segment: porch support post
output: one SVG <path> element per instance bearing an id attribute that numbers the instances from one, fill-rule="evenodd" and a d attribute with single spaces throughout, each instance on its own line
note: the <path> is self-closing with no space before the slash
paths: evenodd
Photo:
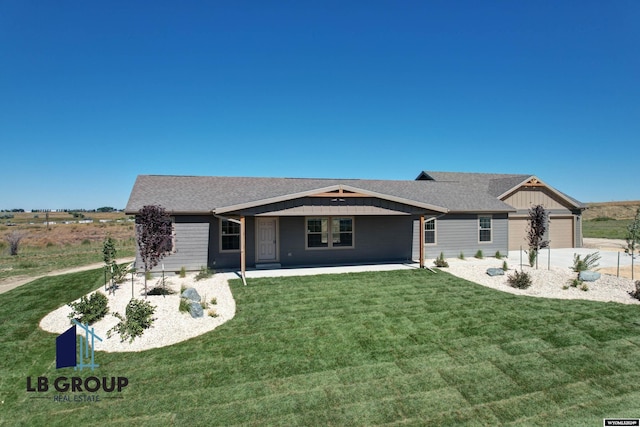
<path id="1" fill-rule="evenodd" d="M 421 269 L 425 267 L 425 253 L 424 249 L 425 241 L 425 235 L 424 231 L 425 223 L 425 219 L 424 215 L 420 215 L 419 228 L 419 255 L 420 259 L 419 261 Z"/>
<path id="2" fill-rule="evenodd" d="M 246 269 L 246 244 L 245 221 L 245 217 L 241 215 L 240 220 L 240 241 L 241 263 L 241 274 L 244 285 L 246 286 L 246 275 L 245 277 Z"/>

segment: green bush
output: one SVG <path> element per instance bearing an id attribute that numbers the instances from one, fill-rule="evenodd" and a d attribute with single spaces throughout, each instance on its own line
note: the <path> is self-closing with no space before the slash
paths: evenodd
<path id="1" fill-rule="evenodd" d="M 434 260 L 434 265 L 437 267 L 442 268 L 449 267 L 449 266 L 448 262 L 444 259 L 444 256 L 442 252 L 441 252 L 439 256 L 439 257 Z"/>
<path id="2" fill-rule="evenodd" d="M 526 289 L 531 286 L 532 282 L 529 274 L 525 272 L 521 272 L 516 270 L 513 275 L 509 275 L 507 280 L 509 285 L 512 287 L 520 289 Z"/>
<path id="3" fill-rule="evenodd" d="M 478 250 L 475 255 L 475 258 L 482 259 L 483 259 L 483 254 L 482 250 Z"/>
<path id="4" fill-rule="evenodd" d="M 179 305 L 179 311 L 184 313 L 185 312 L 189 312 L 190 308 L 190 302 L 188 299 L 184 298 L 180 298 Z"/>
<path id="5" fill-rule="evenodd" d="M 79 302 L 69 303 L 68 306 L 72 308 L 73 311 L 67 316 L 71 319 L 75 319 L 81 323 L 90 325 L 103 318 L 108 312 L 108 297 L 99 292 L 94 292 L 90 297 L 82 296 Z"/>
<path id="6" fill-rule="evenodd" d="M 464 253 L 461 251 L 458 257 L 460 260 L 464 260 L 465 258 Z"/>
<path id="7" fill-rule="evenodd" d="M 179 277 L 181 278 L 185 278 L 186 276 L 186 268 L 183 266 L 182 266 L 179 273 Z"/>
<path id="8" fill-rule="evenodd" d="M 503 271 L 508 271 L 508 265 L 506 259 L 504 262 L 503 260 L 503 264 L 502 267 Z"/>
<path id="9" fill-rule="evenodd" d="M 217 312 L 213 309 L 209 309 L 211 310 L 208 310 L 208 316 L 213 318 L 217 318 L 219 316 Z"/>
<path id="10" fill-rule="evenodd" d="M 121 343 L 127 339 L 131 342 L 137 337 L 142 335 L 146 329 L 150 327 L 155 320 L 152 316 L 156 308 L 146 301 L 137 299 L 132 299 L 128 304 L 125 311 L 126 317 L 121 316 L 118 312 L 113 314 L 121 321 L 106 333 L 109 339 L 114 331 L 120 335 Z"/>
<path id="11" fill-rule="evenodd" d="M 497 259 L 502 259 L 502 255 L 499 250 L 497 252 L 496 250 L 495 257 Z"/>
<path id="12" fill-rule="evenodd" d="M 200 270 L 196 276 L 195 275 L 195 280 L 197 281 L 209 278 L 213 276 L 214 272 L 210 269 L 208 267 L 202 266 Z"/>
<path id="13" fill-rule="evenodd" d="M 582 271 L 591 270 L 595 268 L 599 265 L 598 262 L 601 257 L 598 251 L 593 253 L 587 254 L 582 260 L 580 255 L 574 253 L 573 271 L 579 273 Z"/>

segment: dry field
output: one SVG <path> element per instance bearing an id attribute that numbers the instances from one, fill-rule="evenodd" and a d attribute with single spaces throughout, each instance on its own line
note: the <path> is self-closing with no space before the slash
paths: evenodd
<path id="1" fill-rule="evenodd" d="M 637 210 L 640 206 L 640 201 L 619 201 L 615 202 L 607 202 L 587 203 L 588 208 L 584 213 L 584 220 L 587 221 L 597 218 L 609 218 L 617 220 L 633 219 Z"/>
<path id="2" fill-rule="evenodd" d="M 83 212 L 84 218 L 76 217 L 71 213 L 61 212 L 50 212 L 49 223 L 45 223 L 45 213 L 14 213 L 0 212 L 0 229 L 0 281 L 8 277 L 23 276 L 31 277 L 56 270 L 70 268 L 102 261 L 102 244 L 107 235 L 115 239 L 119 257 L 127 257 L 134 255 L 135 241 L 135 225 L 123 212 L 97 213 Z M 7 236 L 12 233 L 18 233 L 24 237 L 20 242 L 18 256 L 10 256 Z M 92 223 L 78 223 L 78 221 L 92 219 Z M 5 217 L 13 214 L 12 218 Z"/>

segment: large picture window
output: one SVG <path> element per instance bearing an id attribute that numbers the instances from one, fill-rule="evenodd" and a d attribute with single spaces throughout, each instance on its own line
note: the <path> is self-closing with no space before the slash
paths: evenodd
<path id="1" fill-rule="evenodd" d="M 310 249 L 323 248 L 352 248 L 354 245 L 354 235 L 353 218 L 349 217 L 310 217 L 306 219 L 306 247 Z"/>
<path id="2" fill-rule="evenodd" d="M 240 224 L 227 220 L 220 220 L 220 237 L 221 235 L 220 250 L 223 251 L 240 251 Z"/>
<path id="3" fill-rule="evenodd" d="M 424 227 L 424 244 L 436 244 L 436 218 L 430 218 L 425 220 Z"/>
<path id="4" fill-rule="evenodd" d="M 479 242 L 492 242 L 492 216 L 478 216 L 479 232 Z"/>

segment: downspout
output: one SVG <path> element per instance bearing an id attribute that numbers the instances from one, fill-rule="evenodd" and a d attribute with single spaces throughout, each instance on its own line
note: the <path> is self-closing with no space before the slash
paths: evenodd
<path id="1" fill-rule="evenodd" d="M 240 235 L 241 257 L 241 266 L 240 273 L 244 286 L 247 286 L 246 277 L 246 247 L 245 242 L 246 238 L 245 233 L 245 225 L 244 216 L 239 220 L 222 216 L 215 213 L 215 210 L 212 210 L 212 215 L 216 218 L 232 222 L 240 225 Z"/>

